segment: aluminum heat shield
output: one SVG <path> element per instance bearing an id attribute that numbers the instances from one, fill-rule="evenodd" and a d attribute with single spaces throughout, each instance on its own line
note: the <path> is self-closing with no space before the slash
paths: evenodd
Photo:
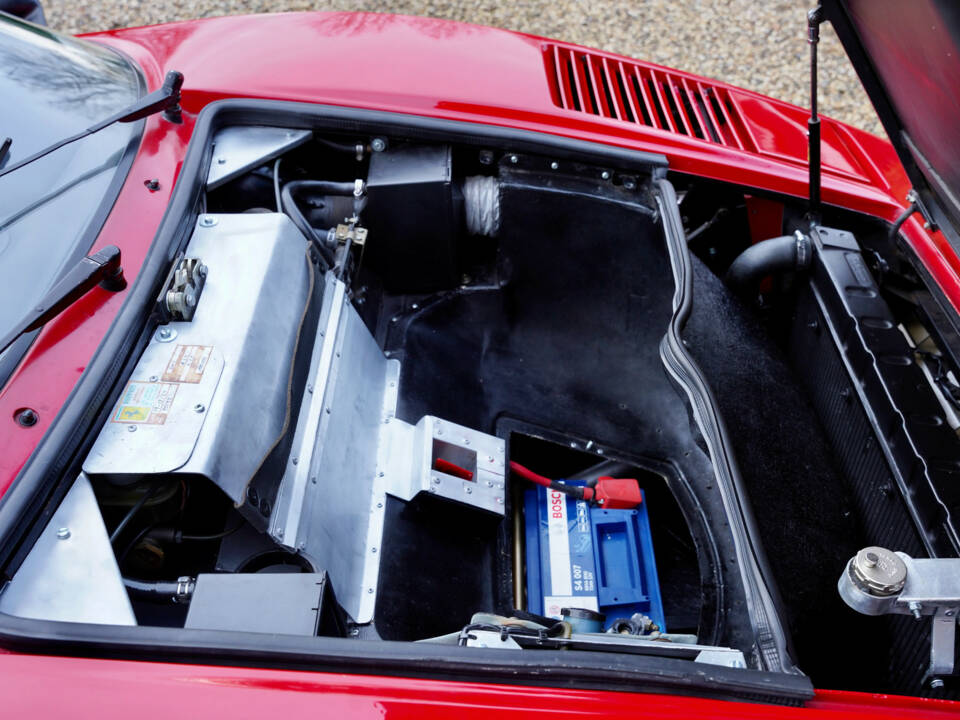
<path id="1" fill-rule="evenodd" d="M 307 241 L 284 214 L 209 214 L 200 217 L 185 255 L 200 259 L 208 268 L 207 280 L 191 322 L 172 322 L 157 329 L 84 464 L 84 472 L 123 483 L 142 480 L 144 475 L 173 472 L 203 475 L 213 481 L 238 505 L 244 503 L 246 486 L 281 433 L 287 410 L 286 391 L 294 349 L 309 292 L 311 271 L 306 254 Z M 312 342 L 312 328 L 304 328 L 305 342 Z"/>
<path id="2" fill-rule="evenodd" d="M 302 404 L 291 451 L 269 530 L 277 541 L 302 552 L 315 566 L 328 571 L 340 605 L 359 623 L 370 622 L 373 614 L 384 516 L 385 480 L 377 472 L 378 443 L 395 410 L 399 361 L 387 359 L 345 296 L 344 284 L 327 273 L 319 330 L 316 336 L 306 398 Z"/>

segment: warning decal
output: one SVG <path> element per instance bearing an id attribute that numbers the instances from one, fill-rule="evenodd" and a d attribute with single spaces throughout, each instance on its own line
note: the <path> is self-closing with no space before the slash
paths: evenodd
<path id="1" fill-rule="evenodd" d="M 128 424 L 140 424 L 163 425 L 166 421 L 175 396 L 178 386 L 172 383 L 145 382 L 131 381 L 124 390 L 112 422 Z"/>
<path id="2" fill-rule="evenodd" d="M 213 348 L 212 346 L 193 345 L 177 345 L 163 373 L 162 381 L 176 383 L 200 383 L 210 358 Z"/>

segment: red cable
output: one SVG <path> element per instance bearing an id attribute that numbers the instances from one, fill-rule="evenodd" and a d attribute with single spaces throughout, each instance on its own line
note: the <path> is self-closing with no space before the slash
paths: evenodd
<path id="1" fill-rule="evenodd" d="M 550 487 L 553 481 L 546 477 L 533 472 L 524 466 L 514 461 L 510 461 L 509 465 L 512 472 L 529 481 L 545 487 Z"/>
<path id="2" fill-rule="evenodd" d="M 539 485 L 561 491 L 588 500 L 592 500 L 595 494 L 594 489 L 589 487 L 569 486 L 558 483 L 551 479 L 533 472 L 524 466 L 514 461 L 510 461 L 509 465 L 512 472 L 529 481 Z"/>

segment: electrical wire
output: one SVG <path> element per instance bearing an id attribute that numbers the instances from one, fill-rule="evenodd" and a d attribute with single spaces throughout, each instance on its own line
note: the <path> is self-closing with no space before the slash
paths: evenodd
<path id="1" fill-rule="evenodd" d="M 281 160 L 283 158 L 278 157 L 275 162 L 273 168 L 273 179 L 276 208 L 278 213 L 283 213 L 281 194 L 279 176 L 279 171 Z"/>
<path id="2" fill-rule="evenodd" d="M 154 482 L 139 500 L 131 508 L 122 519 L 110 536 L 110 542 L 113 544 L 136 514 L 139 512 L 149 499 L 153 497 L 159 490 L 165 480 L 161 478 Z"/>

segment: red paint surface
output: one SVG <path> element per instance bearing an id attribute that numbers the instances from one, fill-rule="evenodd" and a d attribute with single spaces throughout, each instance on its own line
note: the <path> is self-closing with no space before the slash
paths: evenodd
<path id="1" fill-rule="evenodd" d="M 376 14 L 289 14 L 205 20 L 102 33 L 93 38 L 121 49 L 142 65 L 152 90 L 169 68 L 184 72 L 185 123 L 178 127 L 152 117 L 130 175 L 95 247 L 113 243 L 122 249 L 126 276 L 132 281 L 157 230 L 191 133 L 194 115 L 209 102 L 228 97 L 270 98 L 384 110 L 525 129 L 665 154 L 674 170 L 800 197 L 807 192 L 805 113 L 798 108 L 742 90 L 671 70 L 672 75 L 725 88 L 742 114 L 748 149 L 725 147 L 672 132 L 557 108 L 545 77 L 542 38 L 446 21 Z M 559 716 L 754 718 L 822 717 L 826 718 L 939 717 L 958 712 L 954 703 L 824 691 L 805 710 L 664 696 L 575 691 L 249 669 L 217 668 L 0 654 L 0 693 L 4 715 L 117 718 L 224 717 L 304 716 L 363 717 L 461 717 L 537 711 Z M 110 294 L 96 289 L 46 326 L 0 397 L 0 493 L 7 489 L 73 387 L 113 319 L 126 293 Z M 909 184 L 889 142 L 825 118 L 823 201 L 892 221 L 900 213 Z M 960 262 L 941 234 L 928 234 L 914 217 L 904 227 L 905 235 L 954 306 L 960 309 Z M 38 425 L 24 430 L 13 423 L 13 413 L 23 406 L 38 410 Z M 160 190 L 151 193 L 142 186 L 146 178 L 160 178 Z"/>
<path id="2" fill-rule="evenodd" d="M 209 720 L 261 720 L 265 718 L 416 719 L 485 718 L 540 715 L 551 720 L 603 718 L 699 718 L 703 720 L 858 720 L 911 717 L 938 720 L 956 716 L 956 704 L 943 701 L 855 693 L 819 692 L 805 709 L 693 698 L 671 695 L 579 690 L 322 673 L 34 656 L 0 656 L 0 693 L 5 717 L 57 718 L 111 720 L 168 720 L 181 717 Z"/>

